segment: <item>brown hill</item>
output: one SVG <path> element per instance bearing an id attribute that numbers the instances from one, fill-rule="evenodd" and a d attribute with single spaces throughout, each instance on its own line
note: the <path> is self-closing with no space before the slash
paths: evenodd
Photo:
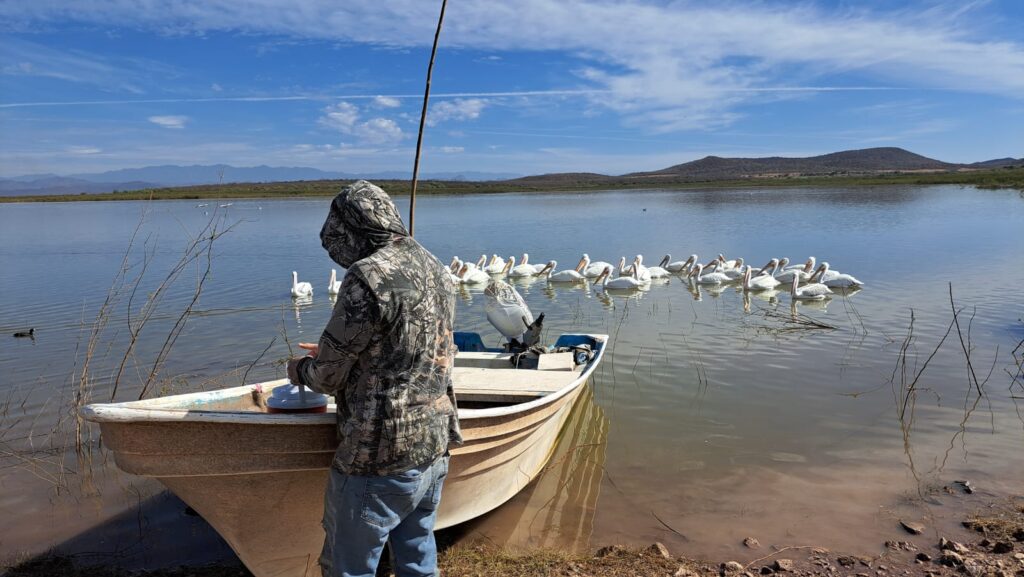
<path id="1" fill-rule="evenodd" d="M 952 170 L 960 166 L 925 157 L 900 148 L 883 147 L 839 152 L 819 156 L 800 158 L 773 157 L 753 158 L 726 158 L 710 156 L 657 171 L 622 175 L 627 178 L 646 177 L 668 177 L 698 180 L 717 180 L 776 175 L 818 175 L 925 170 Z"/>
<path id="2" fill-rule="evenodd" d="M 972 163 L 966 166 L 973 168 L 998 168 L 1024 165 L 1024 158 L 1019 159 L 1015 159 L 1011 157 L 996 159 Z"/>

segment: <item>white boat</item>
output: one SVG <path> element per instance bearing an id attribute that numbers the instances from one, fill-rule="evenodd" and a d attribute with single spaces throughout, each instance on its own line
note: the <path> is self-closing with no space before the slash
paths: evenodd
<path id="1" fill-rule="evenodd" d="M 329 403 L 327 414 L 267 414 L 261 407 L 253 385 L 239 387 L 123 403 L 86 405 L 81 412 L 84 418 L 100 424 L 104 445 L 113 452 L 117 465 L 126 472 L 157 479 L 200 514 L 216 529 L 256 577 L 319 577 L 318 559 L 324 538 L 321 522 L 327 475 L 336 445 L 335 406 Z M 500 506 L 528 485 L 547 464 L 561 430 L 584 386 L 603 357 L 607 335 L 562 334 L 555 346 L 589 345 L 594 354 L 580 366 L 564 355 L 544 355 L 540 369 L 513 369 L 506 353 L 485 348 L 478 334 L 456 333 L 458 349 L 453 375 L 464 445 L 454 447 L 435 528 L 442 529 L 477 517 Z M 260 383 L 264 397 L 286 380 Z"/>

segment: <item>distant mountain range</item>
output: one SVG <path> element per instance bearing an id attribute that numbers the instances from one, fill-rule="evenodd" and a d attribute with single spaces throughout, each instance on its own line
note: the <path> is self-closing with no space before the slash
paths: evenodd
<path id="1" fill-rule="evenodd" d="M 279 182 L 298 181 L 373 179 L 410 179 L 411 172 L 393 171 L 358 174 L 327 171 L 306 167 L 273 167 L 264 165 L 253 167 L 241 167 L 220 164 L 216 165 L 193 165 L 189 166 L 167 165 L 115 170 L 99 173 L 83 173 L 60 176 L 55 174 L 34 174 L 0 179 L 0 196 L 24 195 L 96 193 L 103 192 L 137 190 L 146 188 L 183 186 L 224 183 Z M 442 172 L 421 174 L 422 179 L 443 180 L 485 181 L 504 180 L 522 176 L 514 173 L 496 173 L 473 171 L 458 172 Z"/>
<path id="2" fill-rule="evenodd" d="M 762 177 L 850 175 L 896 172 L 977 170 L 1024 165 L 1024 159 L 1004 158 L 968 164 L 947 163 L 894 147 L 883 147 L 839 152 L 806 158 L 766 157 L 758 158 L 727 158 L 712 156 L 650 172 L 638 172 L 615 176 L 592 173 L 558 173 L 529 176 L 471 171 L 422 174 L 422 180 L 503 181 L 513 185 L 548 186 L 591 184 L 631 184 L 716 181 Z M 224 183 L 275 182 L 366 179 L 393 180 L 408 180 L 411 174 L 399 171 L 358 174 L 325 171 L 306 167 L 236 167 L 221 164 L 185 166 L 168 165 L 110 171 L 101 173 L 68 175 L 38 174 L 0 179 L 0 195 L 76 194 Z"/>

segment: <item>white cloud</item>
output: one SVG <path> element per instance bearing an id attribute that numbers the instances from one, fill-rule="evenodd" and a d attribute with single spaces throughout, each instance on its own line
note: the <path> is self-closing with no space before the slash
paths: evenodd
<path id="1" fill-rule="evenodd" d="M 221 85 L 217 83 L 212 83 L 210 88 L 215 92 L 219 92 L 218 93 L 223 91 L 223 89 Z"/>
<path id="2" fill-rule="evenodd" d="M 443 146 L 439 149 L 444 153 L 449 154 L 455 154 L 464 152 L 464 147 L 458 146 Z"/>
<path id="3" fill-rule="evenodd" d="M 472 120 L 478 118 L 483 110 L 487 105 L 489 101 L 481 98 L 468 98 L 466 99 L 456 99 L 448 101 L 442 101 L 434 104 L 428 112 L 427 119 L 427 125 L 432 126 L 448 121 L 454 120 L 458 121 L 465 120 Z"/>
<path id="4" fill-rule="evenodd" d="M 172 129 L 183 129 L 188 120 L 188 116 L 174 115 L 159 115 L 148 117 L 148 121 L 162 127 Z"/>
<path id="5" fill-rule="evenodd" d="M 373 98 L 373 104 L 380 108 L 396 108 L 401 105 L 401 101 L 397 98 L 389 96 L 383 96 L 379 95 Z"/>
<path id="6" fill-rule="evenodd" d="M 343 101 L 325 108 L 324 113 L 318 120 L 321 125 L 354 137 L 362 144 L 377 145 L 390 145 L 399 143 L 405 136 L 402 130 L 395 121 L 381 117 L 372 118 L 365 121 L 360 121 L 360 112 L 358 107 L 348 102 Z"/>
<path id="7" fill-rule="evenodd" d="M 393 120 L 382 118 L 373 118 L 365 122 L 359 124 L 356 128 L 354 135 L 361 139 L 363 142 L 371 144 L 391 144 L 399 142 L 404 138 L 404 134 L 400 127 Z"/>
<path id="8" fill-rule="evenodd" d="M 320 124 L 340 131 L 347 134 L 350 133 L 359 116 L 358 107 L 348 102 L 340 102 L 336 104 L 329 106 L 324 110 L 324 114 L 319 120 Z"/>

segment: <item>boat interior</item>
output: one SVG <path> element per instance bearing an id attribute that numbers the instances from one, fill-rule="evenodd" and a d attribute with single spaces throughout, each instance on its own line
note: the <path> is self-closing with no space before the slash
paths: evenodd
<path id="1" fill-rule="evenodd" d="M 459 407 L 469 409 L 490 408 L 524 403 L 555 393 L 576 380 L 588 365 L 586 363 L 577 365 L 572 352 L 551 353 L 532 358 L 523 358 L 514 366 L 511 354 L 498 349 L 486 348 L 477 333 L 456 333 L 455 342 L 459 349 L 453 370 L 453 380 Z M 125 407 L 194 411 L 253 412 L 265 412 L 265 400 L 275 387 L 286 384 L 287 379 L 262 383 L 260 392 L 251 385 L 207 393 L 178 395 L 119 404 Z M 587 343 L 598 348 L 602 344 L 585 335 L 563 335 L 555 346 L 569 346 Z M 333 398 L 327 410 L 333 412 Z"/>

